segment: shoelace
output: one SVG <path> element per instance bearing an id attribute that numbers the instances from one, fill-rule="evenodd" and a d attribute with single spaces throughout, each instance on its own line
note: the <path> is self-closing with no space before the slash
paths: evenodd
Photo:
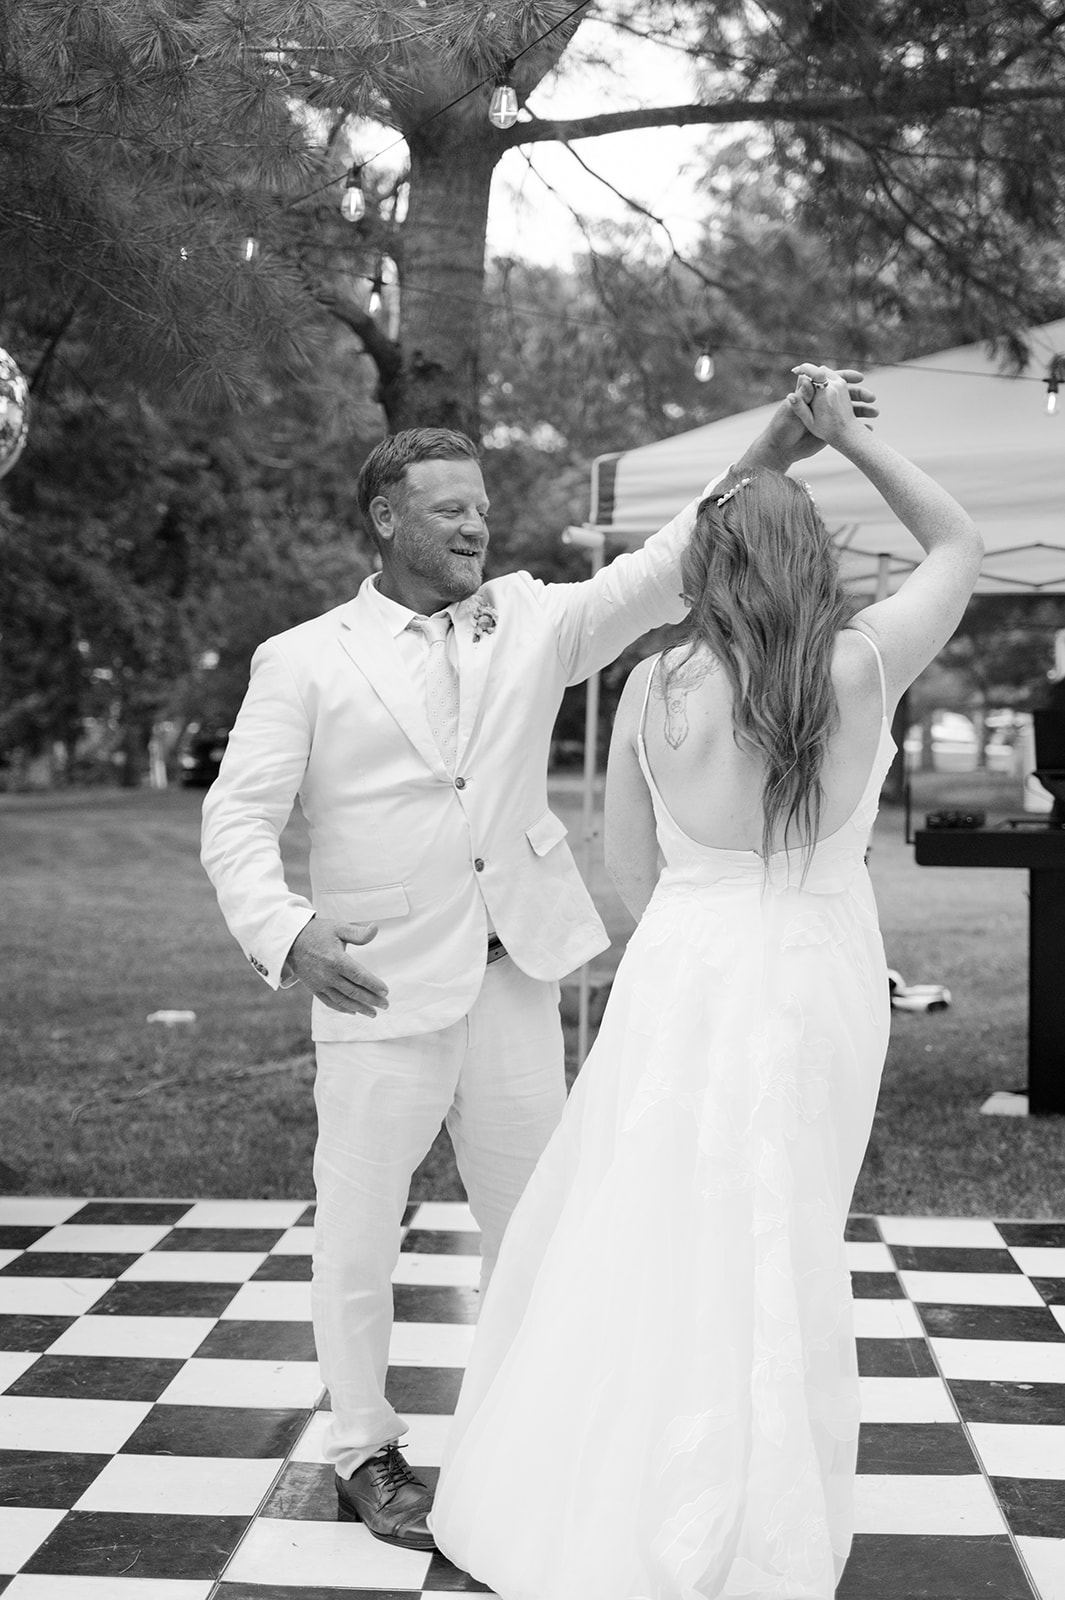
<path id="1" fill-rule="evenodd" d="M 388 1505 L 399 1490 L 409 1483 L 414 1482 L 414 1475 L 398 1450 L 393 1446 L 381 1455 L 372 1459 L 375 1470 L 374 1475 L 380 1490 L 390 1489 L 392 1491 L 382 1503 Z"/>

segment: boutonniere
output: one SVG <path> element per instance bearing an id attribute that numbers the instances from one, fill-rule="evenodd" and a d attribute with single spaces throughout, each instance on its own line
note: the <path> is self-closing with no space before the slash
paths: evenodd
<path id="1" fill-rule="evenodd" d="M 473 642 L 477 643 L 481 638 L 494 632 L 498 622 L 498 614 L 488 599 L 479 593 L 472 601 Z"/>

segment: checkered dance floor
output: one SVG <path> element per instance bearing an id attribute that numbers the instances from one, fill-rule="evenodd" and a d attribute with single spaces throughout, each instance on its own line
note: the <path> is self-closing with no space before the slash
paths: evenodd
<path id="1" fill-rule="evenodd" d="M 321 1462 L 323 1407 L 309 1319 L 310 1207 L 289 1201 L 120 1201 L 0 1198 L 0 1591 L 7 1600 L 378 1600 L 478 1589 L 440 1557 L 392 1549 L 355 1524 L 336 1522 L 331 1470 Z M 1033 1600 L 1065 1600 L 1065 1223 L 855 1217 L 849 1229 L 860 1352 L 863 1410 L 855 1545 L 838 1600 Z M 410 1207 L 395 1291 L 397 1317 L 389 1377 L 390 1398 L 410 1421 L 407 1457 L 432 1482 L 471 1339 L 476 1312 L 477 1235 L 465 1206 L 433 1203 Z"/>

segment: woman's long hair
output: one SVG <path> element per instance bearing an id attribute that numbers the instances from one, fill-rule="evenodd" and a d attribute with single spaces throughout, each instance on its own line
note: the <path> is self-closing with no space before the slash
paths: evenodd
<path id="1" fill-rule="evenodd" d="M 686 651 L 667 668 L 667 679 L 701 644 L 714 654 L 727 675 L 732 689 L 732 722 L 737 742 L 754 748 L 764 759 L 762 857 L 768 863 L 778 831 L 786 848 L 794 840 L 810 855 L 816 842 L 823 800 L 820 777 L 828 742 L 840 719 L 831 674 L 835 638 L 854 610 L 840 581 L 838 555 L 806 486 L 783 474 L 762 469 L 731 475 L 700 506 L 695 529 L 682 565 L 683 592 L 691 607 Z"/>

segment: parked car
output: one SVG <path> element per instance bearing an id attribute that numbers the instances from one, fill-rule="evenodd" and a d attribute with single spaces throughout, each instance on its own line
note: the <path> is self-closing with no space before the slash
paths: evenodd
<path id="1" fill-rule="evenodd" d="M 217 775 L 228 742 L 229 732 L 228 728 L 205 728 L 194 725 L 186 735 L 180 759 L 181 775 L 180 780 L 183 787 L 209 788 Z"/>

